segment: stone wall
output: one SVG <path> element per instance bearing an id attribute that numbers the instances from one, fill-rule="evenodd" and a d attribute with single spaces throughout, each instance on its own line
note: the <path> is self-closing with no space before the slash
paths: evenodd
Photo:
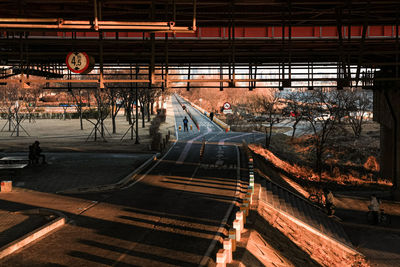
<path id="1" fill-rule="evenodd" d="M 335 266 L 339 267 L 348 266 L 369 266 L 369 265 L 361 254 L 333 240 L 312 228 L 293 218 L 288 215 L 283 213 L 262 201 L 264 188 L 262 188 L 260 194 L 260 200 L 258 201 L 257 212 L 270 224 L 276 228 L 286 236 L 294 243 L 309 255 L 313 259 L 323 266 L 327 266 L 331 267 Z"/>

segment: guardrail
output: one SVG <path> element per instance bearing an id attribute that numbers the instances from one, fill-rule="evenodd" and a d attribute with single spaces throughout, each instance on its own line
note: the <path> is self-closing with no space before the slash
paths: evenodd
<path id="1" fill-rule="evenodd" d="M 190 104 L 192 107 L 196 108 L 196 109 L 207 117 L 209 118 L 210 113 L 204 109 L 197 105 L 193 103 L 192 103 L 187 99 L 182 96 L 179 95 L 179 97 L 180 97 Z M 214 122 L 227 132 L 230 131 L 230 126 L 224 122 L 219 119 L 215 117 L 213 119 Z"/>

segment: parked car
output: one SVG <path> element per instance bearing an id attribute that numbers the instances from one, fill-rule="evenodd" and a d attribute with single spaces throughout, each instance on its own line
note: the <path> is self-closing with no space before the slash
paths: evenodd
<path id="1" fill-rule="evenodd" d="M 329 113 L 324 113 L 326 114 L 320 114 L 322 115 L 315 118 L 314 117 L 314 121 L 325 121 L 331 119 L 332 119 L 333 115 L 332 117 Z"/>
<path id="2" fill-rule="evenodd" d="M 267 117 L 263 115 L 259 116 L 254 117 L 254 121 L 257 122 L 264 122 L 268 120 L 268 117 Z"/>

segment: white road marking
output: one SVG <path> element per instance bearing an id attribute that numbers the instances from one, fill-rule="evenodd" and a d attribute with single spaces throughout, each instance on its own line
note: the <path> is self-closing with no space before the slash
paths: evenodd
<path id="1" fill-rule="evenodd" d="M 251 133 L 244 133 L 244 134 L 232 136 L 227 138 L 221 139 L 218 143 L 218 145 L 224 145 L 225 141 L 228 140 L 237 138 L 248 135 L 253 134 Z"/>
<path id="2" fill-rule="evenodd" d="M 223 233 L 226 224 L 235 204 L 236 199 L 239 197 L 239 192 L 240 184 L 239 186 L 240 176 L 240 155 L 239 150 L 237 146 L 235 146 L 237 154 L 237 163 L 238 161 L 237 170 L 237 179 L 235 196 L 235 200 L 233 200 L 225 215 L 217 232 L 217 233 L 211 243 L 203 257 L 199 265 L 199 266 L 203 266 L 207 265 L 210 255 L 214 248 L 219 238 L 219 233 Z"/>
<path id="3" fill-rule="evenodd" d="M 186 158 L 191 146 L 193 142 L 210 133 L 211 131 L 209 128 L 208 132 L 194 138 L 188 141 L 187 142 L 179 158 L 176 163 L 179 164 L 183 164 L 184 159 Z"/>

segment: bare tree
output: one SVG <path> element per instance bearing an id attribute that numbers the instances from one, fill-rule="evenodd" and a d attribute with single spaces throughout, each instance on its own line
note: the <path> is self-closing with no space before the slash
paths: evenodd
<path id="1" fill-rule="evenodd" d="M 303 93 L 303 101 L 308 104 L 303 106 L 303 113 L 304 117 L 309 123 L 313 133 L 313 142 L 315 150 L 315 168 L 321 179 L 322 169 L 323 169 L 322 162 L 324 152 L 326 148 L 327 142 L 337 123 L 336 116 L 337 109 L 335 105 L 335 94 L 328 91 L 324 91 L 321 89 L 316 89 L 309 93 Z"/>
<path id="2" fill-rule="evenodd" d="M 112 133 L 116 134 L 116 118 L 119 112 L 122 105 L 119 103 L 121 96 L 121 90 L 117 88 L 109 88 L 107 91 L 107 96 L 108 94 L 109 102 L 111 107 L 110 114 L 111 112 L 112 124 Z"/>
<path id="3" fill-rule="evenodd" d="M 20 113 L 21 105 L 23 98 L 23 89 L 22 91 L 19 84 L 9 84 L 3 88 L 2 93 L 2 103 L 5 108 L 7 112 L 7 121 L 5 125 L 4 125 L 1 130 L 4 130 L 8 123 L 8 131 L 12 132 L 12 136 L 15 132 L 18 137 L 20 132 L 21 124 L 24 115 Z"/>
<path id="4" fill-rule="evenodd" d="M 365 122 L 365 118 L 368 111 L 372 109 L 372 102 L 367 93 L 363 91 L 349 91 L 345 93 L 348 95 L 347 100 L 345 104 L 346 120 L 352 128 L 355 138 L 359 138 L 361 135 L 362 129 Z"/>
<path id="5" fill-rule="evenodd" d="M 147 107 L 147 102 L 148 98 L 146 94 L 148 94 L 147 93 L 143 87 L 139 89 L 138 95 L 138 99 L 141 113 L 142 117 L 142 128 L 145 128 L 145 119 L 146 111 L 148 111 L 146 107 Z"/>
<path id="6" fill-rule="evenodd" d="M 32 84 L 31 88 L 24 89 L 23 92 L 23 102 L 25 109 L 28 113 L 28 117 L 29 123 L 31 123 L 33 119 L 33 114 L 36 109 L 40 94 L 41 94 L 42 90 L 42 86 L 41 85 L 37 85 L 33 86 Z"/>
<path id="7" fill-rule="evenodd" d="M 267 116 L 268 127 L 265 128 L 266 137 L 265 142 L 265 146 L 268 148 L 271 142 L 272 134 L 272 129 L 274 124 L 279 121 L 279 117 L 277 115 L 278 106 L 278 102 L 280 98 L 280 92 L 275 89 L 271 89 L 268 93 L 264 94 L 259 94 L 254 96 L 250 98 L 253 107 L 253 111 L 260 114 L 266 114 Z"/>
<path id="8" fill-rule="evenodd" d="M 99 89 L 101 90 L 94 90 L 94 99 L 95 97 L 97 107 L 96 122 L 94 122 L 87 116 L 84 118 L 88 121 L 93 124 L 93 129 L 91 133 L 88 138 L 93 134 L 94 136 L 94 141 L 97 141 L 98 135 L 98 133 L 100 133 L 100 137 L 105 141 L 106 141 L 105 136 L 105 132 L 106 130 L 104 124 L 105 119 L 108 117 L 110 110 L 110 104 L 108 101 L 109 99 L 107 94 L 104 89 Z"/>
<path id="9" fill-rule="evenodd" d="M 80 121 L 80 129 L 83 130 L 83 107 L 85 103 L 84 102 L 84 94 L 83 90 L 79 89 L 75 90 L 71 89 L 70 92 L 73 99 L 74 104 L 75 102 L 75 107 L 79 117 Z M 87 96 L 89 93 L 90 92 L 87 92 Z M 86 100 L 89 102 L 89 99 Z"/>
<path id="10" fill-rule="evenodd" d="M 291 137 L 291 140 L 293 140 L 297 129 L 297 125 L 301 122 L 300 121 L 304 120 L 304 111 L 306 111 L 307 102 L 304 102 L 304 97 L 302 92 L 298 91 L 294 91 L 290 93 L 289 93 L 287 97 L 286 98 L 286 107 L 289 112 L 290 112 L 290 116 L 294 119 L 292 127 L 293 129 Z"/>
<path id="11" fill-rule="evenodd" d="M 8 131 L 11 132 L 14 124 L 14 118 L 13 107 L 15 103 L 18 99 L 18 92 L 16 87 L 12 85 L 9 85 L 0 87 L 1 89 L 0 94 L 1 92 L 1 98 L 2 108 L 6 114 L 7 120 L 7 121 L 0 131 L 3 131 L 8 125 Z"/>
<path id="12" fill-rule="evenodd" d="M 120 95 L 123 100 L 123 103 L 126 119 L 128 121 L 129 125 L 132 125 L 133 123 L 133 111 L 135 99 L 135 93 L 132 91 L 134 90 L 121 90 Z"/>
<path id="13" fill-rule="evenodd" d="M 67 111 L 71 104 L 73 102 L 71 97 L 70 94 L 66 93 L 68 94 L 64 94 L 64 100 L 62 104 L 61 105 L 63 109 L 63 120 L 66 120 L 67 118 L 67 113 L 68 115 Z"/>

